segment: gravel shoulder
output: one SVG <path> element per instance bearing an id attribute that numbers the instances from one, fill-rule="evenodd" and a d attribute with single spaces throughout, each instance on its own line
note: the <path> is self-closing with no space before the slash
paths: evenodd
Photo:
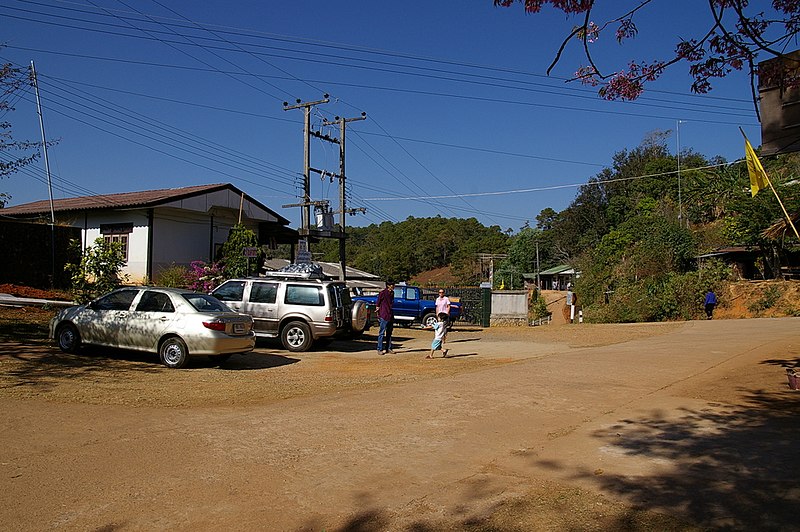
<path id="1" fill-rule="evenodd" d="M 796 318 L 650 324 L 545 326 L 519 329 L 458 326 L 449 338 L 452 358 L 426 361 L 431 332 L 397 328 L 397 355 L 375 356 L 373 336 L 358 342 L 335 342 L 326 350 L 291 356 L 270 341 L 220 367 L 198 358 L 187 371 L 166 370 L 153 356 L 124 352 L 96 351 L 76 356 L 62 354 L 44 342 L 5 341 L 0 352 L 0 429 L 4 442 L 0 520 L 14 530 L 62 529 L 391 530 L 687 530 L 717 528 L 791 529 L 800 506 L 794 470 L 800 397 L 787 389 L 784 365 L 800 362 Z"/>

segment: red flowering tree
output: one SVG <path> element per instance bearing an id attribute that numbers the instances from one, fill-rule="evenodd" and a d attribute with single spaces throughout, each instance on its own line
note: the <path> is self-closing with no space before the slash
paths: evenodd
<path id="1" fill-rule="evenodd" d="M 592 55 L 591 44 L 602 35 L 612 31 L 619 44 L 631 39 L 639 33 L 634 18 L 643 15 L 653 2 L 649 0 L 641 0 L 626 12 L 608 20 L 596 22 L 591 19 L 597 0 L 493 0 L 495 6 L 508 7 L 520 2 L 527 13 L 538 13 L 545 4 L 576 17 L 578 22 L 564 39 L 547 71 L 549 73 L 559 61 L 565 48 L 576 39 L 582 45 L 587 63 L 578 68 L 573 79 L 599 88 L 600 97 L 611 100 L 634 100 L 642 93 L 647 82 L 656 80 L 667 68 L 682 61 L 687 62 L 693 81 L 691 90 L 699 94 L 711 91 L 714 78 L 721 78 L 736 70 L 746 69 L 750 76 L 752 97 L 755 103 L 757 95 L 756 76 L 767 74 L 758 72 L 758 62 L 775 57 L 785 57 L 786 48 L 793 45 L 800 29 L 800 0 L 771 0 L 771 11 L 766 12 L 764 2 L 751 2 L 747 0 L 709 0 L 697 3 L 698 8 L 708 11 L 708 30 L 695 38 L 682 39 L 670 55 L 654 62 L 632 62 L 615 72 L 601 72 Z M 798 78 L 785 80 L 783 84 L 798 85 Z"/>

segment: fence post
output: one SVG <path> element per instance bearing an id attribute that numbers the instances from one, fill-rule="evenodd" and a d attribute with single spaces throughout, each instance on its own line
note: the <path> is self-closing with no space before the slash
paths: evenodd
<path id="1" fill-rule="evenodd" d="M 481 326 L 484 327 L 490 327 L 491 309 L 492 291 L 490 283 L 481 283 L 481 293 L 482 305 Z"/>

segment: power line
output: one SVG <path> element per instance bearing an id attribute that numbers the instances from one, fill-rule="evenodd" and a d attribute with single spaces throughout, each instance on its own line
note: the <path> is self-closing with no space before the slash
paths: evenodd
<path id="1" fill-rule="evenodd" d="M 177 15 L 184 21 L 190 22 L 191 26 L 176 23 L 174 19 L 144 14 L 139 11 L 134 12 L 138 15 L 143 16 L 165 28 L 170 28 L 171 34 L 186 37 L 172 28 L 192 29 L 199 28 L 217 37 L 211 40 L 237 46 L 239 50 L 249 53 L 242 45 L 302 53 L 309 53 L 301 50 L 261 46 L 251 43 L 239 43 L 221 36 L 227 34 L 262 40 L 283 42 L 315 48 L 314 55 L 325 55 L 336 58 L 345 58 L 345 56 L 329 54 L 321 54 L 320 48 L 327 50 L 332 49 L 371 55 L 409 60 L 436 65 L 431 70 L 438 72 L 442 71 L 441 64 L 477 70 L 510 74 L 561 82 L 567 82 L 567 79 L 539 74 L 523 70 L 440 58 L 426 57 L 400 52 L 350 45 L 328 41 L 315 40 L 197 22 L 184 17 L 168 7 L 156 1 L 155 3 Z M 24 3 L 102 17 L 112 16 L 119 20 L 142 20 L 136 17 L 127 17 L 116 14 L 108 14 L 113 12 L 133 14 L 129 12 L 105 9 L 106 15 L 88 10 L 48 5 L 38 2 L 17 0 Z M 750 100 L 718 97 L 711 95 L 687 95 L 665 90 L 652 89 L 648 92 L 674 95 L 695 99 L 702 99 L 702 105 L 708 105 L 708 100 L 737 102 L 750 105 Z M 562 90 L 582 92 L 596 96 L 593 90 L 561 86 Z M 85 17 L 73 18 L 58 15 L 59 20 L 67 19 L 82 23 L 87 23 Z M 45 13 L 8 7 L 11 9 L 32 14 L 52 15 Z M 374 61 L 376 63 L 407 67 L 411 65 Z M 91 21 L 91 23 L 115 27 L 119 26 Z M 80 26 L 70 26 L 61 24 L 65 27 L 87 29 Z M 538 86 L 553 87 L 552 83 L 544 84 Z M 652 99 L 646 96 L 641 99 Z M 24 19 L 31 20 L 29 16 Z"/>
<path id="2" fill-rule="evenodd" d="M 308 80 L 317 83 L 322 82 L 330 85 L 347 86 L 368 89 L 434 96 L 491 103 L 495 103 L 578 112 L 583 112 L 605 114 L 617 116 L 630 116 L 638 118 L 648 118 L 673 121 L 677 119 L 675 115 L 666 116 L 616 110 L 610 110 L 561 105 L 547 104 L 536 102 L 514 100 L 447 93 L 414 89 L 406 89 L 398 87 L 386 87 L 319 80 Z M 237 73 L 211 68 L 201 68 L 155 62 L 103 57 L 98 56 L 7 45 L 6 48 L 40 53 L 134 65 L 200 72 L 205 72 L 232 75 Z M 608 105 L 621 106 L 633 106 L 658 107 L 680 111 L 681 115 L 685 119 L 687 112 L 694 113 L 724 115 L 745 118 L 752 118 L 752 113 L 744 111 L 740 114 L 714 111 L 709 112 L 707 107 L 702 109 L 694 110 L 683 107 L 656 106 L 639 102 L 599 102 L 596 97 L 588 98 L 583 98 Z M 742 121 L 731 121 L 715 120 L 693 117 L 693 122 L 727 125 L 741 125 Z M 250 74 L 254 77 L 264 78 L 269 76 L 258 74 Z M 518 88 L 503 86 L 498 87 L 516 90 L 526 90 Z M 472 83 L 468 81 L 441 78 L 445 80 Z M 541 91 L 527 90 L 527 92 L 539 93 Z M 575 97 L 570 94 L 565 97 Z"/>
<path id="3" fill-rule="evenodd" d="M 591 181 L 584 183 L 576 183 L 502 191 L 493 191 L 477 193 L 471 193 L 448 195 L 441 195 L 421 197 L 412 196 L 408 197 L 402 197 L 398 196 L 386 197 L 365 198 L 366 201 L 429 200 L 436 199 L 443 199 L 465 197 L 483 197 L 538 192 L 570 188 L 576 188 L 588 185 L 605 185 L 611 183 L 629 181 L 650 178 L 660 177 L 693 171 L 704 170 L 726 166 L 731 166 L 735 164 L 739 164 L 747 161 L 744 159 L 740 159 L 735 161 L 697 167 L 685 168 L 679 171 L 678 170 L 638 176 Z"/>

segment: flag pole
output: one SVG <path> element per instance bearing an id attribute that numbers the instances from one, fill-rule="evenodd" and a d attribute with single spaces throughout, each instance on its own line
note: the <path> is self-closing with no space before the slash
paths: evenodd
<path id="1" fill-rule="evenodd" d="M 798 234 L 798 231 L 793 223 L 791 218 L 785 208 L 774 187 L 768 177 L 767 181 L 777 200 L 785 216 L 788 223 L 793 230 L 799 241 L 800 239 L 800 234 Z"/>
<path id="2" fill-rule="evenodd" d="M 797 230 L 783 204 L 772 183 L 754 151 L 741 127 L 739 127 L 740 131 L 745 138 L 746 146 L 746 157 L 748 164 L 748 171 L 750 175 L 751 187 L 753 182 L 758 180 L 755 174 L 764 178 L 775 196 L 783 212 L 789 225 L 793 230 L 796 236 L 800 241 L 800 235 Z M 757 189 L 753 196 L 757 193 Z"/>

